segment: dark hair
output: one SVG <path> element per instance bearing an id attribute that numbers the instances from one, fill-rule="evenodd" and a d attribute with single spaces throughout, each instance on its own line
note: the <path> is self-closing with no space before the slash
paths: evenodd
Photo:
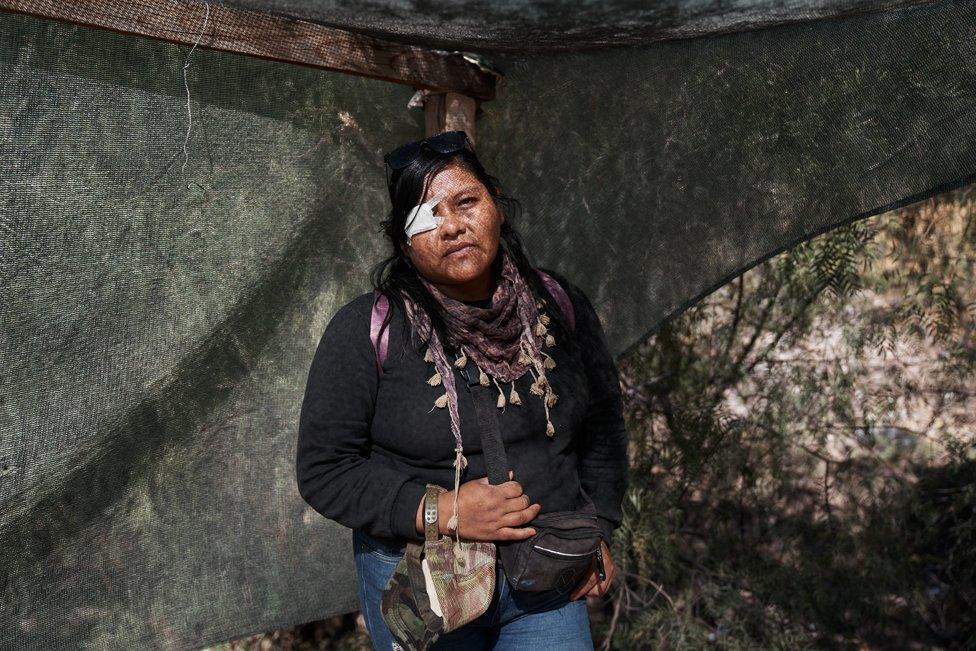
<path id="1" fill-rule="evenodd" d="M 469 140 L 465 148 L 457 152 L 443 154 L 423 146 L 416 159 L 408 166 L 399 170 L 387 170 L 387 182 L 392 205 L 388 218 L 381 221 L 381 229 L 391 244 L 392 254 L 374 267 L 370 274 L 373 287 L 386 295 L 392 306 L 382 327 L 387 327 L 396 308 L 406 315 L 401 291 L 410 296 L 418 306 L 426 311 L 446 350 L 452 346 L 442 308 L 420 280 L 416 269 L 400 247 L 407 239 L 404 229 L 407 216 L 411 209 L 419 203 L 437 172 L 455 162 L 476 176 L 486 188 L 505 218 L 501 226 L 499 250 L 491 264 L 492 272 L 498 277 L 501 267 L 501 250 L 506 251 L 526 281 L 535 296 L 544 297 L 548 306 L 554 303 L 533 268 L 514 223 L 521 214 L 521 205 L 518 200 L 503 193 L 498 179 L 487 172 L 478 159 Z M 546 310 L 548 314 L 565 328 L 563 316 L 558 308 Z M 411 340 L 408 320 L 403 318 L 403 344 Z"/>

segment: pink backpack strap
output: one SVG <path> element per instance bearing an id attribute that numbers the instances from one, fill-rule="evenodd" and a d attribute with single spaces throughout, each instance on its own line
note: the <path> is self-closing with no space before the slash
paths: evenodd
<path id="1" fill-rule="evenodd" d="M 370 336 L 374 348 L 376 361 L 377 372 L 379 376 L 383 376 L 383 371 L 382 364 L 386 357 L 388 352 L 389 330 L 382 327 L 384 321 L 389 310 L 389 299 L 378 289 L 374 289 L 374 298 L 371 315 Z"/>
<path id="2" fill-rule="evenodd" d="M 560 309 L 567 320 L 571 330 L 575 330 L 575 312 L 571 300 L 562 285 L 549 274 L 537 268 L 536 271 L 550 293 L 556 301 Z"/>

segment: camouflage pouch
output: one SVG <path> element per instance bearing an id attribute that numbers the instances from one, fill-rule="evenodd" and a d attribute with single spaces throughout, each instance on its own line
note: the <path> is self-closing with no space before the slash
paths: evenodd
<path id="1" fill-rule="evenodd" d="M 492 542 L 472 541 L 457 541 L 447 535 L 435 540 L 425 539 L 424 544 L 408 542 L 404 553 L 382 595 L 381 613 L 391 632 L 400 644 L 409 649 L 423 650 L 436 641 L 440 635 L 454 630 L 473 620 L 485 612 L 493 597 L 495 582 L 496 545 Z"/>

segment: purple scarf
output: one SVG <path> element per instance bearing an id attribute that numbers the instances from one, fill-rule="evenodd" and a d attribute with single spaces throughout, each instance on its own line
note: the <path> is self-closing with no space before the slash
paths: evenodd
<path id="1" fill-rule="evenodd" d="M 551 437 L 555 435 L 555 429 L 549 417 L 549 409 L 555 405 L 557 396 L 546 379 L 546 371 L 555 368 L 555 360 L 541 349 L 555 346 L 555 340 L 546 327 L 551 321 L 544 311 L 546 301 L 533 295 L 526 281 L 504 250 L 499 253 L 503 257 L 501 275 L 492 296 L 492 307 L 481 308 L 450 298 L 419 274 L 419 278 L 443 308 L 451 343 L 461 352 L 450 362 L 425 310 L 419 309 L 408 295 L 404 295 L 408 318 L 427 347 L 424 360 L 434 364 L 436 373 L 426 381 L 432 386 L 444 385 L 446 392 L 434 402 L 434 408 L 448 408 L 456 443 L 454 512 L 448 524 L 449 529 L 457 531 L 457 494 L 461 470 L 468 464 L 463 454 L 457 405 L 457 390 L 451 365 L 466 369 L 471 362 L 478 367 L 480 385 L 489 386 L 493 381 L 499 392 L 497 407 L 503 409 L 508 404 L 521 405 L 521 399 L 513 383 L 528 370 L 535 378 L 529 393 L 542 397 L 547 421 L 546 434 Z M 498 381 L 511 384 L 508 399 Z"/>

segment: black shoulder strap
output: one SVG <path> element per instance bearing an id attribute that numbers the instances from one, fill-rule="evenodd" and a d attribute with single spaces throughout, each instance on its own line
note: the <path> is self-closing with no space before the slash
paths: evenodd
<path id="1" fill-rule="evenodd" d="M 469 387 L 475 405 L 489 483 L 495 485 L 508 481 L 508 466 L 507 457 L 501 437 L 496 410 L 497 406 L 496 398 L 492 391 L 492 387 L 484 387 L 477 383 Z"/>

